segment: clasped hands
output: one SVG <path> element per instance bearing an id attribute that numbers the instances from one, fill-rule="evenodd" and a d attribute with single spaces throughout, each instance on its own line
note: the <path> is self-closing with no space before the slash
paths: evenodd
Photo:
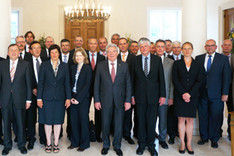
<path id="1" fill-rule="evenodd" d="M 65 104 L 66 110 L 69 106 L 70 108 L 71 100 L 70 99 L 66 99 Z M 43 101 L 41 100 L 37 100 L 37 106 L 40 108 L 44 107 L 43 106 Z"/>
<path id="2" fill-rule="evenodd" d="M 184 93 L 182 96 L 183 100 L 187 103 L 191 102 L 190 101 L 191 95 L 188 93 Z"/>

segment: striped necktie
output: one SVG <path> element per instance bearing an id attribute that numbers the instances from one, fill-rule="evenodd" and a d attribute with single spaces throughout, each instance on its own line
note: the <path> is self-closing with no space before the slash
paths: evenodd
<path id="1" fill-rule="evenodd" d="M 13 82 L 15 74 L 15 62 L 12 62 L 10 73 L 11 82 Z"/>

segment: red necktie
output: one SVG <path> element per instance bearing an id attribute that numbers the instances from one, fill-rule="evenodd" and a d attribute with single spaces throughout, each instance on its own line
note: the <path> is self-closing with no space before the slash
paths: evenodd
<path id="1" fill-rule="evenodd" d="M 115 76 L 115 72 L 114 63 L 111 63 L 112 67 L 111 74 L 112 81 L 114 84 Z"/>
<path id="2" fill-rule="evenodd" d="M 178 56 L 177 55 L 176 60 L 178 60 Z"/>
<path id="3" fill-rule="evenodd" d="M 92 70 L 94 70 L 95 67 L 94 54 L 92 54 L 92 58 L 91 63 Z"/>

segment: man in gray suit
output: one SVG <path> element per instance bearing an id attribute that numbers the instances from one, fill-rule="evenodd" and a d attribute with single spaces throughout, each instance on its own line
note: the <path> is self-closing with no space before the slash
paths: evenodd
<path id="1" fill-rule="evenodd" d="M 172 69 L 174 61 L 171 59 L 165 56 L 164 52 L 166 47 L 166 42 L 163 40 L 159 40 L 161 39 L 157 40 L 155 44 L 156 50 L 156 55 L 160 57 L 161 57 L 163 65 L 165 82 L 166 94 L 166 100 L 164 104 L 160 105 L 158 109 L 159 123 L 159 135 L 158 140 L 159 138 L 159 143 L 163 149 L 168 149 L 168 146 L 166 142 L 165 142 L 167 134 L 167 116 L 168 106 L 172 105 L 173 103 L 173 92 L 172 73 Z"/>
<path id="2" fill-rule="evenodd" d="M 114 44 L 107 45 L 107 60 L 100 62 L 97 66 L 95 78 L 94 89 L 94 97 L 95 107 L 97 110 L 101 110 L 102 124 L 102 130 L 103 148 L 101 152 L 102 155 L 107 155 L 110 145 L 109 134 L 110 130 L 110 126 L 112 119 L 112 113 L 114 113 L 113 118 L 114 116 L 114 139 L 112 144 L 117 155 L 122 156 L 123 154 L 121 150 L 121 144 L 123 128 L 123 122 L 124 110 L 126 111 L 130 109 L 131 105 L 131 84 L 130 75 L 127 63 L 120 61 L 122 60 L 117 60 L 117 58 L 119 51 L 118 47 Z"/>

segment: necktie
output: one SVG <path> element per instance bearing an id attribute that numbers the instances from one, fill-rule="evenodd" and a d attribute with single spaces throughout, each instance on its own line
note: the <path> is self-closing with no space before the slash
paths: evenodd
<path id="1" fill-rule="evenodd" d="M 212 55 L 207 56 L 210 58 L 208 58 L 207 67 L 207 72 L 209 72 L 211 65 L 211 59 Z"/>
<path id="2" fill-rule="evenodd" d="M 179 60 L 178 56 L 177 55 L 176 60 Z"/>
<path id="3" fill-rule="evenodd" d="M 62 62 L 67 63 L 67 55 L 64 55 L 64 61 Z"/>
<path id="4" fill-rule="evenodd" d="M 125 58 L 126 54 L 123 54 L 122 57 L 122 61 L 125 62 L 126 61 Z"/>
<path id="5" fill-rule="evenodd" d="M 19 60 L 20 60 L 24 59 L 22 57 L 22 53 L 21 51 L 19 58 Z"/>
<path id="6" fill-rule="evenodd" d="M 37 58 L 36 61 L 36 68 L 37 72 L 36 70 L 37 74 L 37 78 L 39 76 L 39 72 L 40 64 Z"/>
<path id="7" fill-rule="evenodd" d="M 112 67 L 111 74 L 112 81 L 114 84 L 115 76 L 115 72 L 114 63 L 111 63 Z"/>
<path id="8" fill-rule="evenodd" d="M 94 54 L 92 54 L 91 65 L 92 69 L 94 70 L 95 67 Z"/>
<path id="9" fill-rule="evenodd" d="M 11 82 L 13 82 L 13 81 L 15 74 L 15 62 L 12 62 L 10 73 Z"/>
<path id="10" fill-rule="evenodd" d="M 148 60 L 147 62 L 148 58 L 149 57 L 145 57 L 144 64 L 144 72 L 145 76 L 148 76 Z"/>

